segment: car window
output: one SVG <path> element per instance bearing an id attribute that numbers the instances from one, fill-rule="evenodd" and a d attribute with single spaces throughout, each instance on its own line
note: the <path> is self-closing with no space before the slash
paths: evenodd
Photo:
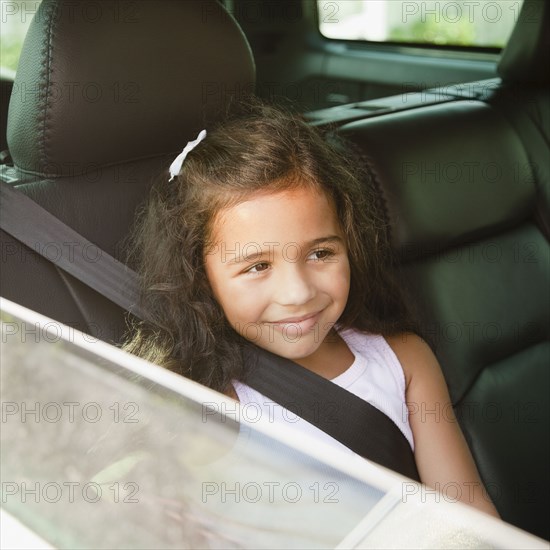
<path id="1" fill-rule="evenodd" d="M 441 47 L 457 47 L 501 49 L 506 43 L 519 14 L 523 0 L 503 0 L 487 2 L 475 2 L 467 0 L 449 1 L 369 0 L 318 0 L 319 26 L 321 33 L 327 38 L 408 44 L 415 45 L 429 45 Z"/>
<path id="2" fill-rule="evenodd" d="M 53 321 L 25 320 L 2 314 L 2 507 L 53 545 L 68 548 L 183 548 L 235 548 L 334 547 L 383 499 L 386 491 L 287 445 L 260 430 L 261 419 L 251 407 L 238 411 L 236 403 L 167 371 L 146 365 L 160 377 L 156 382 L 120 366 L 122 352 L 88 336 L 78 346 L 76 330 L 63 333 L 62 325 Z M 175 391 L 159 383 L 168 376 L 181 391 Z M 114 352 L 110 360 L 100 350 Z M 239 429 L 242 420 L 248 425 L 245 431 Z"/>
<path id="3" fill-rule="evenodd" d="M 1 452 L 1 509 L 56 548 L 313 548 L 400 547 L 414 539 L 416 547 L 446 547 L 452 540 L 474 547 L 538 547 L 536 539 L 459 503 L 452 507 L 433 489 L 424 494 L 418 484 L 357 457 L 345 455 L 271 425 L 268 419 L 212 391 L 3 299 L 1 305 L 1 385 L 2 411 Z"/>
<path id="4" fill-rule="evenodd" d="M 8 73 L 16 71 L 24 39 L 32 19 L 37 11 L 40 4 L 40 0 L 0 0 L 0 24 L 1 28 L 0 37 L 0 70 L 4 73 Z"/>

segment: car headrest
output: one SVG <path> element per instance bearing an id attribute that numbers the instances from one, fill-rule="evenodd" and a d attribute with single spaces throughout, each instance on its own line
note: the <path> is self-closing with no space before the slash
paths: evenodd
<path id="1" fill-rule="evenodd" d="M 536 84 L 550 84 L 550 72 L 548 68 L 550 64 L 550 3 L 545 0 L 525 0 L 519 15 L 518 20 L 507 45 L 503 52 L 498 67 L 498 73 L 504 81 L 518 82 Z"/>
<path id="2" fill-rule="evenodd" d="M 8 144 L 15 166 L 27 173 L 50 177 L 84 174 L 99 167 L 177 151 L 220 114 L 233 97 L 253 93 L 255 77 L 255 66 L 249 45 L 237 23 L 216 0 L 138 0 L 127 2 L 116 0 L 88 3 L 60 0 L 43 0 L 30 26 L 22 51 L 9 108 L 8 125 Z"/>

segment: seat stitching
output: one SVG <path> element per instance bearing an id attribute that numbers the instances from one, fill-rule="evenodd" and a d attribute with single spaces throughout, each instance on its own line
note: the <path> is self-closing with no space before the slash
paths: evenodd
<path id="1" fill-rule="evenodd" d="M 48 100 L 51 92 L 52 56 L 52 52 L 53 48 L 52 44 L 54 31 L 53 27 L 57 17 L 58 6 L 55 4 L 47 11 L 47 24 L 48 32 L 42 48 L 42 70 L 40 74 L 40 81 L 41 88 L 39 96 L 41 101 L 39 108 L 38 122 L 40 139 L 39 142 L 39 162 L 45 166 L 47 162 L 47 154 L 46 150 L 47 140 L 47 135 L 49 132 L 48 123 L 51 118 L 49 111 L 49 104 Z M 39 172 L 42 172 L 42 167 L 38 166 Z M 44 86 L 43 92 L 42 85 Z"/>

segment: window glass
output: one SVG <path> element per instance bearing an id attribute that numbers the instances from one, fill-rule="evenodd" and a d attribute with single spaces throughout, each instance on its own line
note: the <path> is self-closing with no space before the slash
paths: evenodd
<path id="1" fill-rule="evenodd" d="M 321 33 L 328 38 L 382 42 L 390 42 L 470 47 L 501 48 L 506 44 L 520 11 L 523 0 L 474 1 L 470 0 L 440 1 L 380 0 L 318 0 L 319 25 Z"/>
<path id="2" fill-rule="evenodd" d="M 431 489 L 425 493 L 419 484 L 388 472 L 357 456 L 330 448 L 275 424 L 252 404 L 242 405 L 166 370 L 129 355 L 110 345 L 0 298 L 0 391 L 1 413 L 0 448 L 0 509 L 13 520 L 3 523 L 0 544 L 3 548 L 26 548 L 14 521 L 56 548 L 132 549 L 256 548 L 407 548 L 439 548 L 458 547 L 479 548 L 547 548 L 542 541 L 463 505 Z"/>
<path id="3" fill-rule="evenodd" d="M 383 475 L 371 483 L 339 469 L 266 433 L 277 431 L 254 407 L 243 407 L 207 389 L 150 364 L 146 364 L 102 342 L 41 316 L 19 317 L 4 311 L 0 312 L 2 429 L 0 434 L 1 508 L 56 548 L 122 548 L 335 548 L 385 496 Z M 347 471 L 370 471 L 364 459 L 346 459 Z M 398 493 L 391 498 L 395 504 L 399 498 Z M 159 377 L 156 382 L 145 374 Z"/>
<path id="4" fill-rule="evenodd" d="M 0 0 L 0 68 L 5 72 L 16 71 L 24 39 L 31 21 L 40 4 L 39 0 Z"/>

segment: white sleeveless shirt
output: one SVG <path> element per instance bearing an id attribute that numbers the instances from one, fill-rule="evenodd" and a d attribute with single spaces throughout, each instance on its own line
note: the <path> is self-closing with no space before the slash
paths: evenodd
<path id="1" fill-rule="evenodd" d="M 363 333 L 352 329 L 338 332 L 356 358 L 346 371 L 330 380 L 366 401 L 387 415 L 403 433 L 414 451 L 413 435 L 408 420 L 408 411 L 405 399 L 405 379 L 402 367 L 397 357 L 383 336 Z M 317 438 L 332 446 L 348 452 L 352 451 L 321 430 L 245 384 L 234 380 L 233 384 L 241 405 L 241 414 L 248 420 L 254 422 L 261 416 L 276 424 L 283 424 L 290 428 Z M 330 415 L 330 409 L 325 412 Z"/>

